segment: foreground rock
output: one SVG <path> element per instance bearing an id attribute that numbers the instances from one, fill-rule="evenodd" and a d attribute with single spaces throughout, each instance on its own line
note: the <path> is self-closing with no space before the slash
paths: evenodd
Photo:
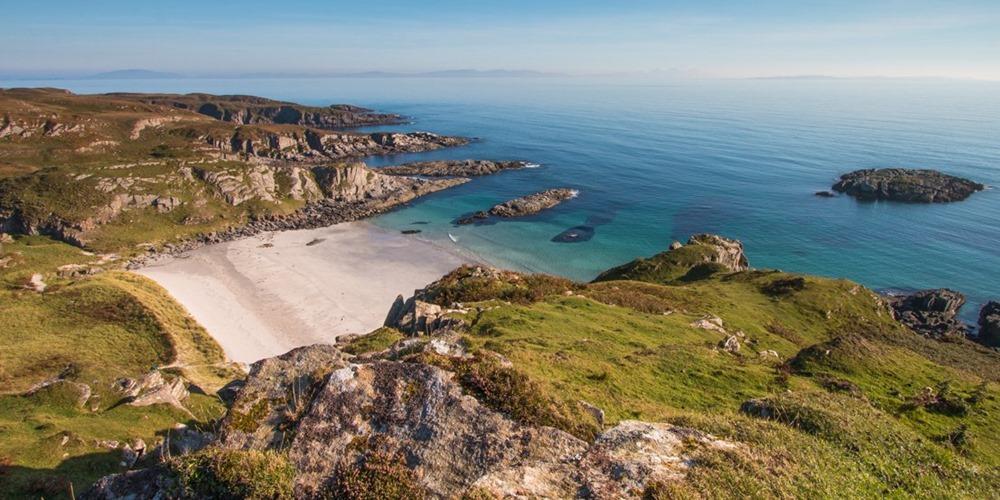
<path id="1" fill-rule="evenodd" d="M 896 319 L 918 333 L 934 338 L 951 337 L 965 337 L 969 330 L 968 326 L 958 318 L 958 312 L 965 303 L 967 299 L 960 293 L 945 288 L 919 291 L 909 295 L 889 297 L 888 302 Z"/>
<path id="2" fill-rule="evenodd" d="M 470 177 L 490 175 L 501 171 L 508 170 L 526 168 L 530 163 L 522 161 L 461 160 L 444 160 L 442 161 L 430 161 L 409 163 L 397 166 L 390 166 L 379 169 L 380 173 L 391 175 L 440 177 L 448 176 L 457 177 Z"/>
<path id="3" fill-rule="evenodd" d="M 978 337 L 980 342 L 987 346 L 1000 347 L 1000 302 L 990 301 L 981 308 L 978 324 L 979 328 Z"/>
<path id="4" fill-rule="evenodd" d="M 556 428 L 521 424 L 486 406 L 462 389 L 453 373 L 427 364 L 375 360 L 362 364 L 344 365 L 341 357 L 330 345 L 297 349 L 277 359 L 256 364 L 223 426 L 224 437 L 216 446 L 232 449 L 285 449 L 297 472 L 294 482 L 295 498 L 339 498 L 352 487 L 351 479 L 375 473 L 374 481 L 389 480 L 415 497 L 454 498 L 466 494 L 487 494 L 494 497 L 621 498 L 640 494 L 649 484 L 680 480 L 693 465 L 690 455 L 706 448 L 737 453 L 744 447 L 692 429 L 667 424 L 625 421 L 599 435 L 592 445 Z M 170 478 L 155 467 L 148 472 L 130 472 L 101 479 L 84 498 L 116 498 L 135 493 L 144 498 L 166 493 Z M 285 404 L 303 383 L 315 389 L 298 392 L 303 401 L 294 412 Z M 277 402 L 283 407 L 247 412 Z"/>
<path id="5" fill-rule="evenodd" d="M 895 168 L 859 170 L 843 175 L 837 183 L 833 185 L 832 190 L 869 201 L 882 200 L 921 203 L 934 203 L 960 201 L 965 199 L 975 192 L 983 190 L 986 186 L 969 180 L 945 174 L 937 171 Z"/>

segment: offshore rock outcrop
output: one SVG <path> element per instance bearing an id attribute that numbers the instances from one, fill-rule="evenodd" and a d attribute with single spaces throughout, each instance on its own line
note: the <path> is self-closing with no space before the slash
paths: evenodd
<path id="1" fill-rule="evenodd" d="M 889 297 L 888 302 L 895 318 L 918 333 L 934 338 L 951 337 L 965 337 L 969 331 L 969 327 L 958 318 L 959 311 L 966 301 L 965 296 L 958 292 L 947 289 L 932 289 L 919 291 L 909 295 Z"/>
<path id="2" fill-rule="evenodd" d="M 461 160 L 442 160 L 440 161 L 429 161 L 408 163 L 401 165 L 380 168 L 379 172 L 390 175 L 420 176 L 435 177 L 449 176 L 466 177 L 485 176 L 507 170 L 526 168 L 530 163 L 522 161 Z"/>
<path id="3" fill-rule="evenodd" d="M 564 201 L 578 196 L 578 191 L 566 188 L 558 188 L 556 189 L 550 189 L 537 193 L 518 198 L 496 205 L 489 210 L 490 215 L 506 218 L 510 218 L 526 216 L 536 214 L 542 211 L 556 206 Z"/>
<path id="4" fill-rule="evenodd" d="M 869 201 L 882 200 L 919 203 L 939 203 L 959 201 L 966 199 L 972 194 L 986 188 L 983 184 L 931 170 L 892 168 L 859 170 L 842 175 L 839 181 L 831 187 L 835 191 L 844 193 L 859 199 Z"/>
<path id="5" fill-rule="evenodd" d="M 578 195 L 578 191 L 566 188 L 551 189 L 510 200 L 493 206 L 489 211 L 481 211 L 455 219 L 455 224 L 462 225 L 483 222 L 493 216 L 503 218 L 513 218 L 533 215 L 554 207 L 566 200 L 574 198 Z"/>

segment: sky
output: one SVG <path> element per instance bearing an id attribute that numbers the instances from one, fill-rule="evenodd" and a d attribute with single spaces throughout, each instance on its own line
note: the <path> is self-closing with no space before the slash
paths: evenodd
<path id="1" fill-rule="evenodd" d="M 851 0 L 829 1 L 799 0 L 488 0 L 376 0 L 188 1 L 58 0 L 38 1 L 0 0 L 0 76 L 73 75 L 137 68 L 199 76 L 221 76 L 251 73 L 317 74 L 368 71 L 415 72 L 461 69 L 511 69 L 573 74 L 653 74 L 735 78 L 802 75 L 972 78 L 1000 80 L 1000 0 Z"/>

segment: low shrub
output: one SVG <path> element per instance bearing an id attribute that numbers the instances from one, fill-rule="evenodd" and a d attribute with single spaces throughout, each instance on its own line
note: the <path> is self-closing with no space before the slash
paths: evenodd
<path id="1" fill-rule="evenodd" d="M 295 470 L 285 455 L 272 451 L 246 450 L 229 450 L 209 448 L 199 452 L 171 459 L 164 464 L 177 479 L 180 496 L 207 499 L 228 499 L 232 498 L 255 499 L 293 499 L 293 485 Z"/>

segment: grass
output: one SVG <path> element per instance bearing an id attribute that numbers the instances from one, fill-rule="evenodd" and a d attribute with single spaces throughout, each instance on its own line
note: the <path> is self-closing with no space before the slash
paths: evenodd
<path id="1" fill-rule="evenodd" d="M 571 287 L 571 296 L 542 286 L 517 292 L 524 300 L 503 303 L 484 290 L 507 295 L 507 288 L 445 279 L 434 297 L 444 300 L 477 298 L 463 317 L 470 326 L 465 341 L 478 357 L 492 350 L 510 361 L 523 380 L 504 387 L 531 386 L 534 393 L 553 397 L 555 406 L 587 402 L 604 409 L 608 426 L 625 419 L 664 421 L 691 426 L 746 445 L 739 453 L 708 449 L 698 451 L 685 481 L 653 487 L 649 497 L 830 497 L 991 495 L 998 477 L 1000 446 L 996 436 L 1000 390 L 987 366 L 996 366 L 997 356 L 970 343 L 930 343 L 895 322 L 875 294 L 851 282 L 775 272 L 751 271 L 732 274 L 717 274 L 694 281 L 666 280 L 670 285 L 618 280 Z M 516 418 L 534 405 L 509 395 L 493 406 Z M 739 411 L 751 399 L 777 409 L 768 419 Z M 697 328 L 691 324 L 706 316 L 720 316 L 727 333 Z M 741 349 L 735 354 L 718 349 L 720 340 L 742 331 Z M 490 396 L 466 387 L 489 404 Z M 554 425 L 570 431 L 573 425 L 558 421 Z M 501 383 L 505 378 L 489 374 L 487 380 Z M 452 367 L 462 380 L 462 367 Z M 779 358 L 760 352 L 777 351 Z"/>
<path id="2" fill-rule="evenodd" d="M 87 255 L 79 249 L 46 237 L 19 237 L 4 246 L 4 253 L 14 258 L 0 274 L 0 366 L 0 456 L 6 461 L 4 481 L 0 481 L 0 498 L 45 497 L 54 498 L 67 493 L 59 487 L 72 483 L 78 493 L 98 477 L 120 471 L 121 452 L 97 445 L 101 441 L 125 441 L 139 437 L 151 446 L 179 422 L 201 427 L 222 416 L 226 407 L 211 393 L 240 374 L 224 361 L 222 350 L 193 319 L 154 282 L 135 274 L 111 270 L 79 279 L 60 278 L 55 268 L 65 264 L 102 266 L 97 255 Z M 137 378 L 156 367 L 184 376 L 207 394 L 194 390 L 185 404 L 190 413 L 168 406 L 133 407 L 123 404 L 111 385 L 119 377 Z M 21 395 L 31 386 L 55 376 L 89 386 L 93 394 L 82 408 L 75 404 L 74 394 L 48 389 L 29 397 Z M 41 273 L 48 289 L 41 293 L 21 287 L 29 275 Z"/>
<path id="3" fill-rule="evenodd" d="M 404 335 L 399 331 L 393 328 L 384 327 L 376 330 L 368 334 L 360 336 L 354 339 L 349 343 L 340 349 L 344 352 L 356 355 L 378 352 L 388 348 L 398 341 L 403 339 Z"/>

